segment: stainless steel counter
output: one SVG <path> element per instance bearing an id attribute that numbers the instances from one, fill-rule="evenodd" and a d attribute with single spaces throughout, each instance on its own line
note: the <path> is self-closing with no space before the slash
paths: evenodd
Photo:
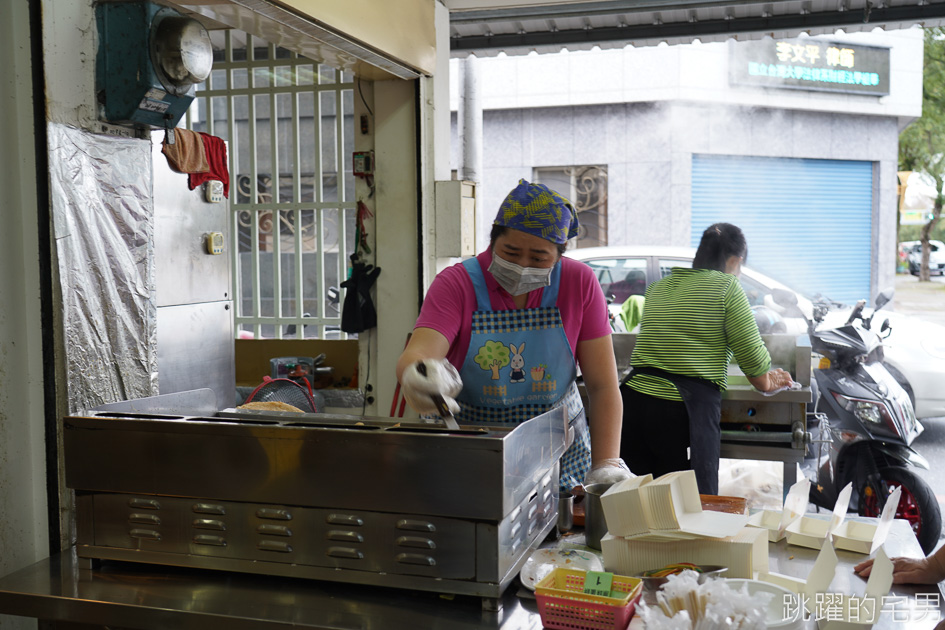
<path id="1" fill-rule="evenodd" d="M 894 584 L 889 597 L 884 601 L 880 621 L 873 626 L 874 630 L 922 630 L 934 628 L 940 619 L 945 618 L 945 601 L 940 585 L 910 585 Z M 769 571 L 806 579 L 812 569 L 818 550 L 789 545 L 783 540 L 778 543 L 769 543 Z M 837 549 L 839 563 L 828 593 L 846 594 L 864 597 L 866 580 L 855 575 L 851 568 L 869 556 Z M 894 520 L 884 546 L 888 557 L 909 557 L 920 558 L 924 556 L 918 542 L 907 521 Z M 863 517 L 847 516 L 848 520 L 873 522 L 877 520 Z M 806 626 L 812 630 L 816 628 L 816 623 L 811 618 Z M 821 512 L 818 516 L 827 519 L 829 514 Z"/>
<path id="2" fill-rule="evenodd" d="M 542 627 L 535 600 L 518 597 L 515 585 L 503 594 L 501 612 L 484 612 L 480 597 L 443 595 L 390 588 L 106 561 L 96 570 L 80 569 L 73 552 L 56 555 L 0 579 L 0 614 L 145 630 L 203 630 L 223 627 L 229 630 L 263 630 L 271 628 L 369 629 L 382 628 L 390 630 L 492 628 L 515 630 Z M 942 596 L 936 586 L 894 585 L 892 595 L 902 597 L 905 607 L 884 611 L 876 630 L 922 630 L 936 626 L 936 616 L 942 613 Z M 817 552 L 781 543 L 770 544 L 771 571 L 802 577 L 808 574 Z M 866 556 L 838 550 L 839 563 L 831 591 L 863 595 L 866 582 L 852 574 L 852 566 Z M 921 550 L 906 521 L 895 521 L 886 544 L 888 555 L 921 557 Z M 925 594 L 934 599 L 934 609 L 920 604 L 915 595 Z"/>
<path id="3" fill-rule="evenodd" d="M 229 630 L 263 630 L 282 628 L 389 630 L 493 628 L 542 628 L 535 601 L 519 602 L 512 587 L 503 596 L 503 611 L 484 612 L 481 598 L 469 596 L 442 596 L 434 593 L 320 581 L 107 561 L 97 570 L 80 569 L 74 553 L 62 553 L 0 579 L 0 613 L 56 621 L 143 630 L 204 630 L 223 627 Z"/>

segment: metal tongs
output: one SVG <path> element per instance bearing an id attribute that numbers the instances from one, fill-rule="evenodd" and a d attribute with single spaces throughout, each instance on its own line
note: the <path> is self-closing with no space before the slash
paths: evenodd
<path id="1" fill-rule="evenodd" d="M 439 394 L 432 394 L 431 398 L 437 409 L 438 413 L 447 429 L 459 431 L 460 428 L 453 414 L 450 410 L 443 396 Z"/>
<path id="2" fill-rule="evenodd" d="M 431 399 L 436 407 L 438 413 L 447 429 L 458 431 L 459 427 L 442 394 L 431 394 Z M 423 377 L 428 377 L 427 368 L 422 360 L 416 363 L 416 369 Z"/>

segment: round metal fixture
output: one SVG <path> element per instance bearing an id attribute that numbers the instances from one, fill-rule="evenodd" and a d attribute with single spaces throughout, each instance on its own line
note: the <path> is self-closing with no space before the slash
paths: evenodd
<path id="1" fill-rule="evenodd" d="M 150 45 L 150 53 L 154 69 L 163 86 L 171 93 L 177 96 L 186 95 L 195 84 L 205 81 L 209 76 L 212 68 L 213 56 L 212 45 L 206 28 L 197 20 L 183 16 L 170 9 L 161 9 L 155 16 L 151 24 Z"/>

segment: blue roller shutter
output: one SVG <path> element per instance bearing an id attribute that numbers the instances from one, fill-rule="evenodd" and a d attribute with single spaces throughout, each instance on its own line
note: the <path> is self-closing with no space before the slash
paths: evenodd
<path id="1" fill-rule="evenodd" d="M 744 231 L 749 247 L 749 266 L 806 295 L 820 294 L 851 304 L 862 298 L 870 300 L 872 208 L 872 162 L 707 155 L 692 155 L 692 245 L 697 247 L 705 227 L 720 221 L 736 224 Z"/>

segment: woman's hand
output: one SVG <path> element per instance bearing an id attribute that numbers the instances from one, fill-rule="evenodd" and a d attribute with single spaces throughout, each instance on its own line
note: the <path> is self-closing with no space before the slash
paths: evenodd
<path id="1" fill-rule="evenodd" d="M 794 382 L 790 373 L 780 368 L 775 368 L 767 373 L 770 388 L 764 391 L 771 391 L 785 387 L 791 386 Z"/>
<path id="2" fill-rule="evenodd" d="M 449 343 L 445 336 L 435 330 L 421 327 L 414 330 L 410 337 L 407 345 L 398 360 L 396 372 L 403 396 L 414 410 L 423 415 L 440 413 L 432 397 L 440 394 L 453 414 L 459 412 L 459 406 L 453 398 L 461 392 L 462 384 L 458 371 L 444 358 L 449 348 Z"/>
<path id="3" fill-rule="evenodd" d="M 401 378 L 402 394 L 411 407 L 420 414 L 439 414 L 438 408 L 435 401 L 436 397 L 442 397 L 450 412 L 456 414 L 461 410 L 454 398 L 462 391 L 462 382 L 459 374 L 455 367 L 446 359 L 425 359 L 414 362 L 406 367 Z"/>
<path id="4" fill-rule="evenodd" d="M 926 558 L 919 559 L 899 557 L 892 558 L 893 568 L 893 584 L 936 584 L 945 578 L 945 572 L 934 555 Z M 873 559 L 868 559 L 854 566 L 854 574 L 867 579 L 872 571 Z"/>
<path id="5" fill-rule="evenodd" d="M 623 459 L 619 458 L 612 458 L 603 460 L 593 466 L 587 473 L 583 481 L 584 486 L 600 483 L 613 484 L 635 476 L 628 468 Z"/>
<path id="6" fill-rule="evenodd" d="M 750 383 L 758 390 L 764 392 L 770 392 L 778 390 L 782 388 L 789 387 L 794 383 L 790 373 L 780 368 L 775 368 L 758 377 L 747 377 Z"/>

